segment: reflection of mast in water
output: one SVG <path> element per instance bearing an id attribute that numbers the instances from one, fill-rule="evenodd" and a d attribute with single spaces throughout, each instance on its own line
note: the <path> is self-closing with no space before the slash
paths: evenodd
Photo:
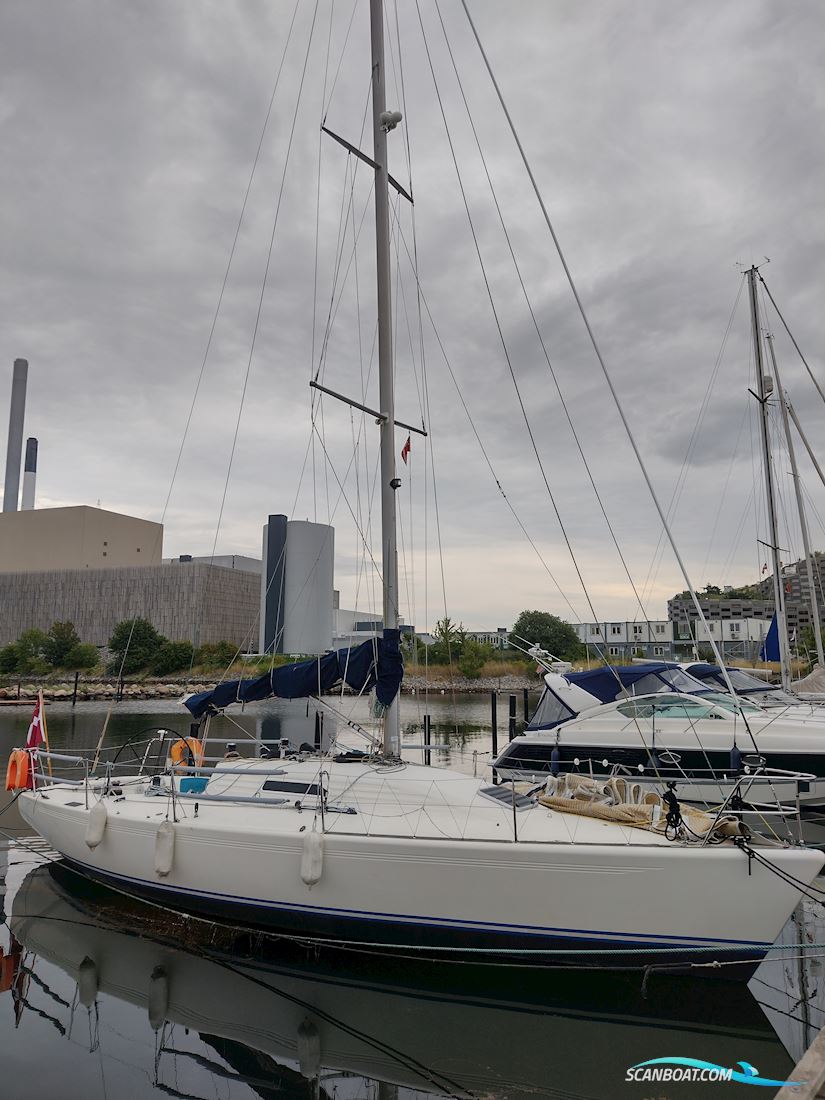
<path id="1" fill-rule="evenodd" d="M 319 735 L 325 752 L 329 749 L 336 732 L 335 714 L 323 708 L 312 710 L 308 706 L 294 713 L 264 715 L 256 720 L 256 736 L 259 743 L 266 743 L 267 747 L 274 755 L 282 744 L 287 742 L 290 749 L 297 750 L 303 746 L 310 749 L 317 749 Z"/>
<path id="2" fill-rule="evenodd" d="M 8 870 L 8 842 L 5 840 L 0 840 L 0 924 L 5 923 L 6 917 L 5 903 L 6 895 L 6 881 Z"/>
<path id="3" fill-rule="evenodd" d="M 23 968 L 23 947 L 10 931 L 9 938 L 9 946 L 7 951 L 0 947 L 0 995 L 9 991 L 12 997 L 15 1026 L 19 1026 L 22 1013 L 26 1003 L 25 999 L 28 986 L 28 977 Z M 0 840 L 0 923 L 5 924 L 7 920 L 5 905 L 7 890 L 6 882 L 9 864 L 9 841 Z"/>

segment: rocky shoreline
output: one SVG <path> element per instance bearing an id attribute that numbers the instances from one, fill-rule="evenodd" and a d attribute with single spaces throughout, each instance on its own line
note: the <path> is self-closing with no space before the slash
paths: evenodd
<path id="1" fill-rule="evenodd" d="M 218 680 L 200 677 L 195 680 L 168 678 L 153 680 L 125 680 L 121 686 L 116 678 L 79 678 L 76 686 L 73 679 L 50 680 L 32 678 L 0 684 L 0 705 L 30 704 L 41 690 L 45 699 L 51 702 L 75 701 L 79 702 L 126 699 L 137 700 L 178 699 L 184 694 L 209 690 L 217 686 Z M 542 684 L 538 677 L 508 676 L 474 679 L 455 677 L 450 680 L 430 679 L 420 676 L 406 676 L 402 686 L 402 694 L 413 695 L 427 692 L 431 694 L 486 694 L 493 691 L 503 694 L 521 692 L 525 689 L 538 692 Z"/>

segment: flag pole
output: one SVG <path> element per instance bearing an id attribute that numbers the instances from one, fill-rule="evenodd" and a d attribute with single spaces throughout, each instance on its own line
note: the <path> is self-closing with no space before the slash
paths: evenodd
<path id="1" fill-rule="evenodd" d="M 38 692 L 39 707 L 41 720 L 41 724 L 47 753 L 50 753 L 50 749 L 45 711 L 45 706 L 42 688 Z M 47 755 L 47 761 L 49 777 L 53 779 L 51 757 Z"/>

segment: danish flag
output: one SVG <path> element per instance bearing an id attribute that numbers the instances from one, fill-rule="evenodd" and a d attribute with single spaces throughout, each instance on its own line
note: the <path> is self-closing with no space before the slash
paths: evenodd
<path id="1" fill-rule="evenodd" d="M 41 694 L 36 702 L 30 726 L 28 732 L 26 744 L 26 749 L 37 749 L 45 740 L 43 732 L 43 718 L 42 714 L 43 706 L 43 699 Z"/>

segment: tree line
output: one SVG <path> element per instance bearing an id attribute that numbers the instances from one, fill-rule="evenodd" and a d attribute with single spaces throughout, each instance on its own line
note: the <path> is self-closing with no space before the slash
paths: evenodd
<path id="1" fill-rule="evenodd" d="M 108 642 L 108 660 L 105 667 L 108 674 L 128 676 L 140 674 L 164 676 L 198 667 L 225 670 L 237 657 L 237 647 L 229 641 L 207 643 L 195 648 L 190 641 L 170 640 L 160 633 L 149 620 L 139 617 L 122 621 L 116 625 Z M 0 673 L 39 676 L 59 671 L 88 671 L 104 663 L 100 649 L 92 643 L 83 643 L 71 621 L 55 621 L 47 632 L 35 628 L 24 631 L 17 640 L 0 649 Z M 470 637 L 464 627 L 446 616 L 437 623 L 433 633 L 435 641 L 427 647 L 415 637 L 404 638 L 405 657 L 413 663 L 452 666 L 468 679 L 477 679 L 489 660 L 524 661 L 524 654 L 517 648 L 499 649 Z M 525 639 L 561 659 L 574 660 L 582 655 L 583 648 L 572 626 L 552 614 L 535 610 L 521 612 L 510 632 L 512 636 Z"/>
<path id="2" fill-rule="evenodd" d="M 457 624 L 448 616 L 438 621 L 433 632 L 434 642 L 426 647 L 413 637 L 405 642 L 406 654 L 417 663 L 454 666 L 467 679 L 477 679 L 487 661 L 494 659 L 508 661 L 523 661 L 525 645 L 516 639 L 525 639 L 532 645 L 537 645 L 559 659 L 574 660 L 584 655 L 584 648 L 572 626 L 550 613 L 534 610 L 525 610 L 519 616 L 509 632 L 515 643 L 510 648 L 499 649 L 470 637 L 462 624 Z"/>
<path id="3" fill-rule="evenodd" d="M 205 644 L 195 648 L 190 641 L 173 641 L 160 634 L 148 619 L 137 618 L 122 621 L 116 625 L 108 643 L 108 660 L 105 664 L 105 671 L 111 674 L 129 676 L 141 673 L 163 676 L 190 669 L 194 665 L 226 669 L 237 656 L 237 647 L 228 640 Z M 33 627 L 23 632 L 18 639 L 0 649 L 0 674 L 43 676 L 56 672 L 88 671 L 104 664 L 100 647 L 82 641 L 71 621 L 55 621 L 47 632 Z"/>

